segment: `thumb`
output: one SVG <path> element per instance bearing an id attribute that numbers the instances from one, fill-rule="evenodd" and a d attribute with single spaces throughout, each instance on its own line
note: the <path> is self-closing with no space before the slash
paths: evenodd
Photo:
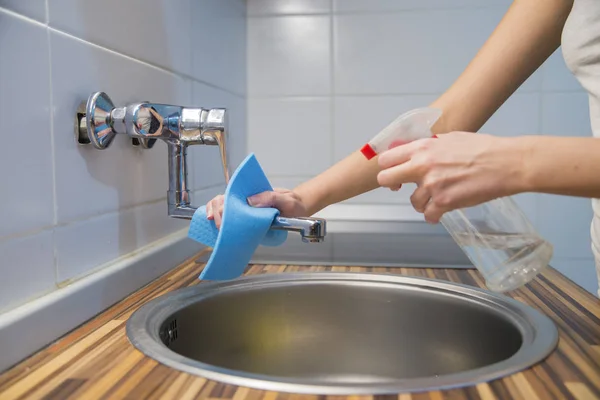
<path id="1" fill-rule="evenodd" d="M 249 205 L 256 207 L 275 207 L 277 202 L 278 193 L 271 191 L 266 191 L 252 196 L 247 199 Z"/>

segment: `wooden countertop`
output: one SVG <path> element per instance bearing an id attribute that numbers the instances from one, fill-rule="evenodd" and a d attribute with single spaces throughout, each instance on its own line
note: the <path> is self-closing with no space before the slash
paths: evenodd
<path id="1" fill-rule="evenodd" d="M 204 398 L 242 400 L 329 399 L 334 397 L 298 395 L 268 392 L 223 384 L 183 373 L 164 366 L 140 353 L 129 342 L 125 333 L 125 324 L 130 315 L 140 306 L 151 299 L 172 290 L 197 284 L 197 278 L 204 265 L 195 262 L 194 257 L 104 312 L 33 356 L 0 375 L 0 399 L 122 399 L 197 399 Z M 551 399 L 600 399 L 600 301 L 554 270 L 549 269 L 526 287 L 511 294 L 515 298 L 542 311 L 556 323 L 560 336 L 558 348 L 544 361 L 529 369 L 506 378 L 462 389 L 393 396 L 374 396 L 379 399 L 419 400 L 424 399 L 479 399 L 483 400 L 504 399 L 542 400 Z M 484 286 L 477 270 L 390 268 L 269 266 L 251 265 L 246 274 L 275 273 L 298 271 L 381 272 L 436 278 L 478 286 Z M 368 400 L 374 397 L 360 397 Z"/>

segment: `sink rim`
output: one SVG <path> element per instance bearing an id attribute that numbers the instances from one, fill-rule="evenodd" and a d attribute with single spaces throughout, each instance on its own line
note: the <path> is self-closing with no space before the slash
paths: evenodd
<path id="1" fill-rule="evenodd" d="M 423 277 L 397 275 L 393 273 L 351 272 L 323 272 L 310 272 L 273 273 L 245 276 L 229 281 L 212 281 L 166 293 L 144 304 L 131 315 L 126 324 L 126 334 L 131 344 L 145 355 L 173 369 L 223 383 L 268 391 L 304 394 L 337 395 L 370 395 L 455 389 L 487 382 L 508 376 L 533 366 L 545 359 L 555 350 L 559 339 L 557 327 L 551 319 L 534 308 L 504 295 L 464 284 Z M 178 311 L 195 302 L 241 288 L 263 286 L 298 285 L 307 282 L 322 283 L 393 284 L 409 290 L 422 290 L 439 292 L 445 295 L 459 296 L 467 301 L 472 301 L 499 312 L 521 332 L 523 343 L 517 352 L 505 360 L 479 368 L 440 376 L 384 380 L 373 384 L 359 383 L 314 384 L 308 379 L 283 378 L 218 367 L 186 357 L 168 348 L 159 338 L 159 331 L 164 321 Z"/>

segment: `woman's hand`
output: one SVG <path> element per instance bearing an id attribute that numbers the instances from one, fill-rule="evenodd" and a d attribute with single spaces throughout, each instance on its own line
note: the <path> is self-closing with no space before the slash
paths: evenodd
<path id="1" fill-rule="evenodd" d="M 523 160 L 527 147 L 519 139 L 495 137 L 490 135 L 461 132 L 455 132 L 442 135 L 435 139 L 423 139 L 393 148 L 381 154 L 378 161 L 382 170 L 378 175 L 378 181 L 380 185 L 394 190 L 404 183 L 416 183 L 418 187 L 411 197 L 411 203 L 417 211 L 423 213 L 428 222 L 437 223 L 445 212 L 460 208 L 472 206 L 497 198 L 525 191 L 523 168 Z"/>
<path id="2" fill-rule="evenodd" d="M 279 189 L 277 188 L 272 191 L 263 192 L 255 195 L 248 198 L 248 204 L 254 207 L 272 207 L 278 209 L 283 217 L 301 217 L 308 216 L 307 209 L 304 203 L 299 195 L 293 191 L 285 189 Z M 208 220 L 215 220 L 215 226 L 220 229 L 223 211 L 224 199 L 224 195 L 218 195 L 206 204 Z"/>

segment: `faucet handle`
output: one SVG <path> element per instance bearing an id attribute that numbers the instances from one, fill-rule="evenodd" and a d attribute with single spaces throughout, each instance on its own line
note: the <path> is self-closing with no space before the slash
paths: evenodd
<path id="1" fill-rule="evenodd" d="M 109 147 L 117 133 L 113 128 L 113 122 L 112 113 L 117 110 L 111 99 L 106 93 L 100 92 L 96 92 L 85 101 L 82 101 L 77 110 L 76 116 L 77 120 L 75 132 L 75 137 L 79 144 L 87 144 L 92 143 L 96 149 L 103 150 Z"/>
<path id="2" fill-rule="evenodd" d="M 139 146 L 144 149 L 151 149 L 155 144 L 158 139 L 143 138 L 133 137 L 132 139 L 131 137 L 132 145 L 136 147 L 138 147 Z M 145 100 L 141 102 L 144 103 L 150 103 L 150 101 L 149 100 Z"/>

